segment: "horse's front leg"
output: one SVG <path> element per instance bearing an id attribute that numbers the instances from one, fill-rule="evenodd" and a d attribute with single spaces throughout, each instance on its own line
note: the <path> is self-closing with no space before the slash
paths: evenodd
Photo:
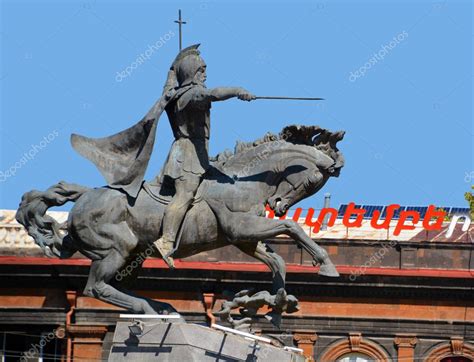
<path id="1" fill-rule="evenodd" d="M 334 277 L 340 276 L 330 259 L 327 252 L 312 240 L 297 223 L 292 220 L 276 220 L 256 215 L 252 213 L 238 212 L 232 212 L 222 205 L 218 208 L 210 206 L 215 213 L 221 227 L 229 240 L 234 243 L 241 241 L 255 241 L 264 240 L 282 234 L 288 235 L 292 238 L 311 255 L 314 261 L 320 264 L 319 274 Z"/>
<path id="2" fill-rule="evenodd" d="M 273 277 L 272 288 L 272 293 L 277 293 L 279 289 L 285 288 L 286 268 L 285 262 L 281 256 L 276 253 L 267 245 L 260 241 L 256 243 L 252 242 L 241 243 L 235 246 L 248 255 L 253 257 L 261 261 L 269 267 L 272 272 Z"/>

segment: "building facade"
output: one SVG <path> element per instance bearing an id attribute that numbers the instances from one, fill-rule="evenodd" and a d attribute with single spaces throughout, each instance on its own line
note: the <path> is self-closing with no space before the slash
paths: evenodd
<path id="1" fill-rule="evenodd" d="M 318 276 L 309 256 L 289 238 L 281 237 L 265 241 L 287 261 L 287 291 L 300 299 L 300 311 L 284 317 L 279 331 L 264 318 L 264 310 L 254 321 L 253 332 L 270 336 L 276 344 L 302 348 L 308 360 L 354 362 L 375 361 L 428 361 L 457 362 L 474 361 L 474 268 L 472 226 L 463 232 L 461 220 L 450 237 L 445 236 L 450 223 L 444 223 L 442 230 L 428 232 L 420 226 L 394 237 L 391 230 L 373 230 L 366 219 L 361 228 L 346 228 L 338 218 L 335 225 L 316 234 L 300 220 L 308 235 L 327 250 L 338 268 L 341 278 L 330 278 Z M 47 258 L 15 220 L 13 210 L 0 210 L 0 361 L 57 361 L 78 360 L 91 361 L 107 360 L 116 322 L 122 310 L 82 294 L 88 273 L 90 261 L 78 255 L 66 260 Z M 217 311 L 223 300 L 250 285 L 258 290 L 270 288 L 271 276 L 266 266 L 242 254 L 230 246 L 219 250 L 176 261 L 176 270 L 169 271 L 162 260 L 152 258 L 147 260 L 134 288 L 140 294 L 171 303 L 189 322 L 207 324 L 212 311 Z M 67 213 L 50 212 L 60 222 L 66 220 Z"/>

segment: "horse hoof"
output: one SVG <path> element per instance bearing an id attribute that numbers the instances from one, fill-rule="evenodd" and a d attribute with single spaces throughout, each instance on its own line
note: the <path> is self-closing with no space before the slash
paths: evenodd
<path id="1" fill-rule="evenodd" d="M 338 277 L 340 276 L 337 270 L 334 265 L 330 262 L 326 262 L 321 264 L 318 275 L 319 274 L 320 275 L 331 277 Z"/>

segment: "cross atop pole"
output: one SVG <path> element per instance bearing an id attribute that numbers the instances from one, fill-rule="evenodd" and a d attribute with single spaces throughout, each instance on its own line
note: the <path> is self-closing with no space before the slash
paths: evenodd
<path id="1" fill-rule="evenodd" d="M 182 48 L 182 24 L 186 24 L 186 22 L 182 20 L 181 14 L 181 10 L 180 8 L 178 13 L 179 15 L 178 20 L 173 21 L 179 25 L 179 49 L 181 52 Z"/>

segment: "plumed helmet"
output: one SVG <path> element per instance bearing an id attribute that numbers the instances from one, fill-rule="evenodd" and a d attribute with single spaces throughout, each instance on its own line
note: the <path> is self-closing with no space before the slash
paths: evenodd
<path id="1" fill-rule="evenodd" d="M 201 67 L 205 66 L 204 60 L 200 57 L 200 53 L 198 48 L 200 44 L 196 44 L 186 48 L 181 51 L 178 55 L 173 63 L 172 68 L 175 72 L 177 81 L 179 86 L 184 86 L 189 84 L 193 81 L 196 74 Z"/>

